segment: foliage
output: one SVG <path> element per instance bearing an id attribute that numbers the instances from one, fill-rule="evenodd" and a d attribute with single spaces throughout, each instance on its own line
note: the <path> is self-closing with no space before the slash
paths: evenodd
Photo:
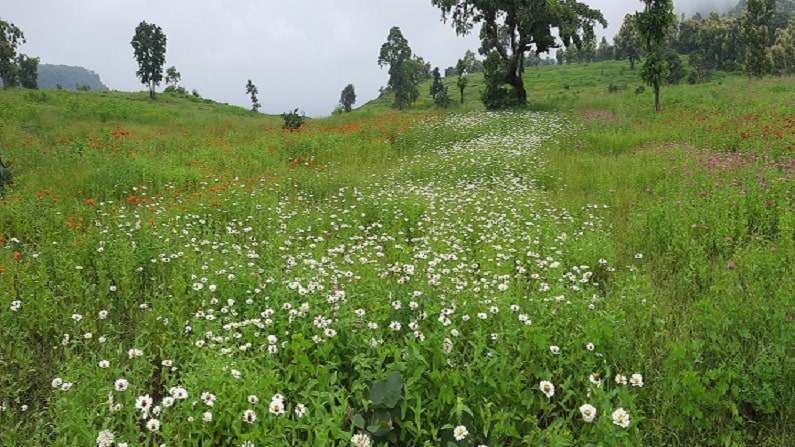
<path id="1" fill-rule="evenodd" d="M 37 84 L 38 75 L 39 57 L 34 58 L 21 54 L 17 57 L 18 77 L 19 84 L 24 88 L 33 89 L 38 89 L 38 82 Z"/>
<path id="2" fill-rule="evenodd" d="M 287 130 L 294 131 L 300 130 L 304 124 L 305 120 L 305 115 L 303 112 L 299 114 L 299 109 L 297 108 L 292 111 L 284 113 L 282 114 L 283 122 L 283 128 Z"/>
<path id="3" fill-rule="evenodd" d="M 430 87 L 430 95 L 434 102 L 437 106 L 445 108 L 450 105 L 450 98 L 448 92 L 448 88 L 444 85 L 439 68 L 437 66 L 432 73 L 432 83 Z"/>
<path id="4" fill-rule="evenodd" d="M 0 197 L 2 197 L 4 192 L 5 188 L 13 183 L 13 175 L 11 169 L 3 160 L 0 153 Z"/>
<path id="5" fill-rule="evenodd" d="M 166 69 L 165 83 L 168 85 L 178 86 L 178 85 L 181 80 L 181 75 L 174 66 L 170 67 Z"/>
<path id="6" fill-rule="evenodd" d="M 675 21 L 675 16 L 673 12 L 673 5 L 671 0 L 643 0 L 645 6 L 644 10 L 636 15 L 638 32 L 641 37 L 647 55 L 643 67 L 641 75 L 644 81 L 654 89 L 655 97 L 655 109 L 658 113 L 661 109 L 660 98 L 661 86 L 664 80 L 668 78 L 670 71 L 669 63 L 666 57 L 666 43 L 667 37 Z"/>
<path id="7" fill-rule="evenodd" d="M 771 44 L 774 37 L 771 27 L 775 11 L 775 0 L 748 0 L 746 10 L 740 20 L 740 28 L 745 51 L 744 63 L 747 74 L 754 77 L 761 77 L 770 72 L 770 62 L 767 56 L 767 49 Z"/>
<path id="8" fill-rule="evenodd" d="M 682 22 L 674 46 L 676 50 L 683 54 L 690 54 L 690 63 L 702 72 L 708 72 L 712 70 L 724 70 L 731 71 L 739 68 L 742 64 L 743 52 L 738 19 L 720 16 L 716 13 L 711 13 L 705 19 L 698 16 Z"/>
<path id="9" fill-rule="evenodd" d="M 505 72 L 505 65 L 496 50 L 489 53 L 484 62 L 484 81 L 485 85 L 481 97 L 483 103 L 487 110 L 494 110 L 518 105 L 516 98 L 505 86 L 504 80 L 507 75 Z"/>
<path id="10" fill-rule="evenodd" d="M 523 79 L 525 54 L 532 50 L 537 55 L 543 53 L 556 46 L 556 38 L 553 29 L 557 29 L 557 34 L 565 46 L 573 44 L 579 47 L 594 40 L 594 26 L 596 22 L 606 27 L 606 21 L 600 12 L 574 0 L 560 3 L 546 2 L 518 2 L 510 0 L 432 0 L 432 4 L 441 9 L 443 20 L 451 19 L 454 28 L 459 35 L 468 34 L 476 24 L 480 24 L 481 54 L 491 56 L 490 93 L 484 93 L 491 107 L 504 101 L 495 98 L 501 96 L 502 84 L 509 84 L 514 91 L 515 104 L 523 106 L 528 101 Z"/>
<path id="11" fill-rule="evenodd" d="M 347 113 L 352 112 L 353 106 L 356 102 L 356 96 L 355 89 L 353 84 L 349 84 L 342 90 L 339 103 L 345 112 Z"/>
<path id="12" fill-rule="evenodd" d="M 776 38 L 774 44 L 767 50 L 768 56 L 773 73 L 778 75 L 795 74 L 795 18 L 790 21 L 789 27 L 779 29 L 776 34 Z"/>
<path id="13" fill-rule="evenodd" d="M 252 105 L 251 112 L 258 112 L 261 106 L 258 100 L 258 89 L 249 78 L 245 87 L 246 88 L 246 92 L 250 97 Z"/>
<path id="14" fill-rule="evenodd" d="M 426 67 L 424 62 L 417 58 L 412 58 L 412 52 L 407 41 L 398 27 L 392 27 L 390 31 L 386 42 L 382 45 L 379 56 L 378 63 L 380 67 L 389 66 L 389 76 L 388 87 L 394 94 L 394 106 L 399 109 L 403 109 L 414 103 L 419 95 L 418 85 L 426 76 Z"/>
<path id="15" fill-rule="evenodd" d="M 626 15 L 619 31 L 615 38 L 615 48 L 616 54 L 619 59 L 628 59 L 630 63 L 630 68 L 634 70 L 635 64 L 643 55 L 644 48 L 643 39 L 638 28 L 637 17 L 634 13 Z"/>
<path id="16" fill-rule="evenodd" d="M 155 89 L 163 79 L 163 66 L 165 62 L 166 48 L 167 37 L 159 26 L 142 21 L 136 28 L 131 44 L 134 50 L 134 55 L 139 67 L 136 74 L 143 84 L 147 86 L 151 100 L 155 98 Z"/>
<path id="17" fill-rule="evenodd" d="M 687 76 L 682 59 L 676 51 L 669 49 L 666 53 L 666 61 L 668 66 L 667 69 L 666 82 L 673 85 L 678 84 Z"/>
<path id="18" fill-rule="evenodd" d="M 0 80 L 2 80 L 5 88 L 13 87 L 18 84 L 18 68 L 16 64 L 16 59 L 17 49 L 20 44 L 25 42 L 25 38 L 23 32 L 16 26 L 12 23 L 4 21 L 0 18 Z"/>

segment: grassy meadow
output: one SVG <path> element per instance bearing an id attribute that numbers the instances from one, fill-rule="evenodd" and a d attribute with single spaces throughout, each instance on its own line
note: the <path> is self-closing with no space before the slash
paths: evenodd
<path id="1" fill-rule="evenodd" d="M 708 83 L 663 88 L 663 113 L 654 114 L 652 94 L 624 61 L 527 69 L 528 110 L 484 112 L 478 96 L 483 80 L 473 76 L 461 105 L 454 79 L 446 80 L 454 103 L 447 111 L 434 108 L 426 93 L 412 110 L 397 113 L 384 96 L 348 114 L 309 120 L 299 132 L 282 131 L 280 117 L 256 115 L 236 107 L 166 94 L 151 102 L 144 93 L 0 90 L 0 155 L 11 164 L 15 179 L 0 202 L 0 446 L 284 446 L 288 445 L 503 446 L 791 446 L 795 437 L 795 240 L 792 179 L 795 172 L 795 79 L 754 79 L 719 73 Z"/>

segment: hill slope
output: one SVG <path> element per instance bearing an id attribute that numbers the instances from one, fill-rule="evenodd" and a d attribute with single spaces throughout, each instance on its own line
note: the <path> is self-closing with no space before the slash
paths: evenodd
<path id="1" fill-rule="evenodd" d="M 59 86 L 64 89 L 69 90 L 75 90 L 81 87 L 87 87 L 91 90 L 96 91 L 105 91 L 109 89 L 103 84 L 98 74 L 83 67 L 62 65 L 40 64 L 38 71 L 38 82 L 39 88 L 46 89 L 54 89 Z"/>

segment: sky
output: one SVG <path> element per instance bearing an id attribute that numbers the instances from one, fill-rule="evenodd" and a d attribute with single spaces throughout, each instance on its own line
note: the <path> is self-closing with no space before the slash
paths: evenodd
<path id="1" fill-rule="evenodd" d="M 155 23 L 162 27 L 168 38 L 166 66 L 175 66 L 182 75 L 182 85 L 190 90 L 195 88 L 203 97 L 246 107 L 250 105 L 244 86 L 250 78 L 259 89 L 263 113 L 280 113 L 298 107 L 311 116 L 328 115 L 334 108 L 345 85 L 354 83 L 360 105 L 377 96 L 379 88 L 387 83 L 387 71 L 377 66 L 378 52 L 392 26 L 399 26 L 416 54 L 440 68 L 454 65 L 467 49 L 477 50 L 479 43 L 476 34 L 458 37 L 449 24 L 441 23 L 439 10 L 433 7 L 430 0 L 247 0 L 221 1 L 197 0 L 74 0 L 4 0 L 0 18 L 14 23 L 23 30 L 27 39 L 20 52 L 41 58 L 42 63 L 83 66 L 97 73 L 110 89 L 133 91 L 144 89 L 135 76 L 136 66 L 130 43 L 136 25 L 142 20 Z M 639 8 L 642 2 L 634 0 L 583 0 L 602 11 L 609 23 L 608 29 L 598 29 L 598 35 L 612 37 L 618 30 L 624 15 Z M 678 11 L 691 14 L 699 10 L 731 7 L 737 0 L 675 0 Z"/>

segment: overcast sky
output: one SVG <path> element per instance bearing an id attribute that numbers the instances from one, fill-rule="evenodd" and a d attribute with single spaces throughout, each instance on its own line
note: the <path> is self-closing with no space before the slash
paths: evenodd
<path id="1" fill-rule="evenodd" d="M 14 23 L 22 29 L 28 39 L 21 51 L 41 58 L 42 63 L 78 65 L 95 71 L 112 90 L 143 90 L 135 75 L 136 67 L 130 43 L 135 26 L 142 20 L 159 24 L 167 35 L 167 66 L 175 65 L 182 75 L 184 86 L 214 100 L 245 106 L 249 105 L 244 86 L 249 77 L 258 86 L 264 113 L 278 113 L 298 106 L 312 116 L 328 115 L 339 99 L 339 93 L 346 84 L 354 83 L 361 104 L 375 97 L 380 86 L 386 83 L 388 73 L 377 66 L 377 56 L 391 26 L 400 26 L 414 52 L 439 67 L 451 66 L 468 49 L 477 50 L 477 36 L 458 37 L 448 24 L 440 23 L 440 12 L 427 0 L 248 0 L 222 1 L 196 0 L 73 0 L 3 0 L 0 18 Z M 583 0 L 604 12 L 609 24 L 608 30 L 600 30 L 599 35 L 614 35 L 624 15 L 640 6 L 642 2 L 631 0 Z M 712 5 L 723 8 L 737 0 L 675 0 L 678 9 L 689 14 Z"/>

